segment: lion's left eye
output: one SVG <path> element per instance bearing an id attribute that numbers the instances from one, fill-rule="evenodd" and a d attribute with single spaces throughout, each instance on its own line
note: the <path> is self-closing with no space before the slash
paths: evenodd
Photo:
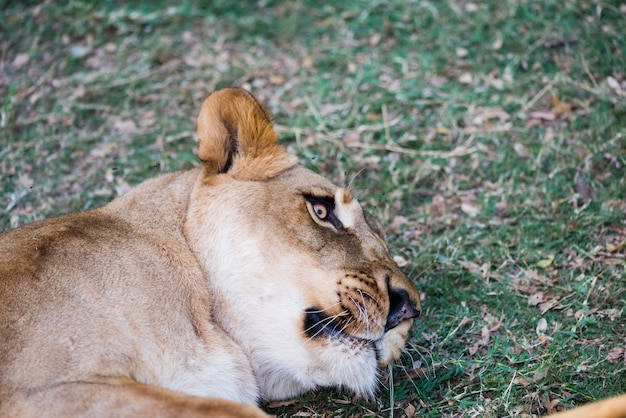
<path id="1" fill-rule="evenodd" d="M 341 221 L 336 217 L 334 211 L 335 207 L 335 203 L 332 197 L 327 197 L 305 196 L 307 205 L 312 218 L 321 225 L 327 226 L 329 224 L 338 230 L 343 228 Z"/>
<path id="2" fill-rule="evenodd" d="M 313 210 L 318 217 L 319 219 L 324 220 L 328 217 L 329 211 L 330 211 L 326 204 L 319 202 L 317 202 L 312 204 Z"/>

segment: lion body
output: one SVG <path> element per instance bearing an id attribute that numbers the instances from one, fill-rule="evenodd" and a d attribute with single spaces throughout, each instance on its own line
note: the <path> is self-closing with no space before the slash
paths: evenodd
<path id="1" fill-rule="evenodd" d="M 259 400 L 284 399 L 321 386 L 343 386 L 360 394 L 372 394 L 377 384 L 377 368 L 399 357 L 413 319 L 419 312 L 419 293 L 392 261 L 381 228 L 346 191 L 301 166 L 278 145 L 266 110 L 244 91 L 229 88 L 209 96 L 199 117 L 200 154 L 204 167 L 161 176 L 145 182 L 104 207 L 34 223 L 0 234 L 0 416 L 79 416 L 84 415 L 253 417 L 266 415 L 254 406 Z"/>

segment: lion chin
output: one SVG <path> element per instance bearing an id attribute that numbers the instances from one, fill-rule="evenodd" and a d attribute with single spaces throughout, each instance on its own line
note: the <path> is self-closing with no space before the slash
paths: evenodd
<path id="1" fill-rule="evenodd" d="M 319 387 L 342 387 L 366 397 L 376 392 L 378 370 L 401 355 L 413 321 L 421 312 L 419 292 L 392 260 L 382 226 L 348 192 L 302 166 L 278 144 L 269 112 L 251 95 L 242 89 L 224 89 L 211 94 L 204 103 L 198 118 L 200 168 L 164 175 L 147 181 L 103 207 L 26 225 L 0 234 L 0 416 L 154 416 L 267 417 L 255 404 L 260 401 L 285 399 Z"/>

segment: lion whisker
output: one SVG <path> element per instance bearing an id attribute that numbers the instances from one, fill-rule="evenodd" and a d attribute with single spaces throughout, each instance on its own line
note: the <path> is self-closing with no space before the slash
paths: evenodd
<path id="1" fill-rule="evenodd" d="M 352 302 L 359 312 L 359 322 L 363 323 L 365 326 L 366 331 L 369 332 L 370 328 L 369 317 L 367 313 L 367 308 L 363 299 L 363 303 L 360 303 L 351 296 L 349 294 L 348 297 L 350 300 Z"/>
<path id="2" fill-rule="evenodd" d="M 321 325 L 322 327 L 314 334 L 309 337 L 305 342 L 305 344 L 322 333 L 325 329 L 331 325 L 333 321 L 339 318 L 350 314 L 346 313 L 348 312 L 342 311 L 334 315 L 325 317 L 309 327 L 305 329 L 305 333 Z M 338 332 L 342 332 L 349 324 L 348 320 L 347 324 L 342 327 Z M 317 311 L 310 311 L 316 313 L 324 313 L 326 310 L 319 310 Z M 339 305 L 338 304 L 332 305 L 334 306 Z"/>

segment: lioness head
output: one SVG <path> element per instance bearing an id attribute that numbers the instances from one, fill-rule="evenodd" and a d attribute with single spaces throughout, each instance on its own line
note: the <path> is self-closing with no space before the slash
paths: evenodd
<path id="1" fill-rule="evenodd" d="M 286 398 L 318 386 L 341 386 L 363 395 L 370 395 L 376 386 L 378 368 L 399 357 L 412 323 L 421 311 L 419 294 L 415 287 L 400 270 L 390 255 L 383 229 L 377 221 L 363 209 L 350 193 L 300 165 L 279 146 L 269 112 L 248 93 L 239 89 L 225 89 L 212 94 L 205 102 L 198 119 L 199 155 L 204 164 L 204 175 L 192 192 L 185 233 L 204 270 L 211 293 L 213 314 L 216 321 L 246 352 L 260 387 L 260 395 L 267 399 Z"/>

